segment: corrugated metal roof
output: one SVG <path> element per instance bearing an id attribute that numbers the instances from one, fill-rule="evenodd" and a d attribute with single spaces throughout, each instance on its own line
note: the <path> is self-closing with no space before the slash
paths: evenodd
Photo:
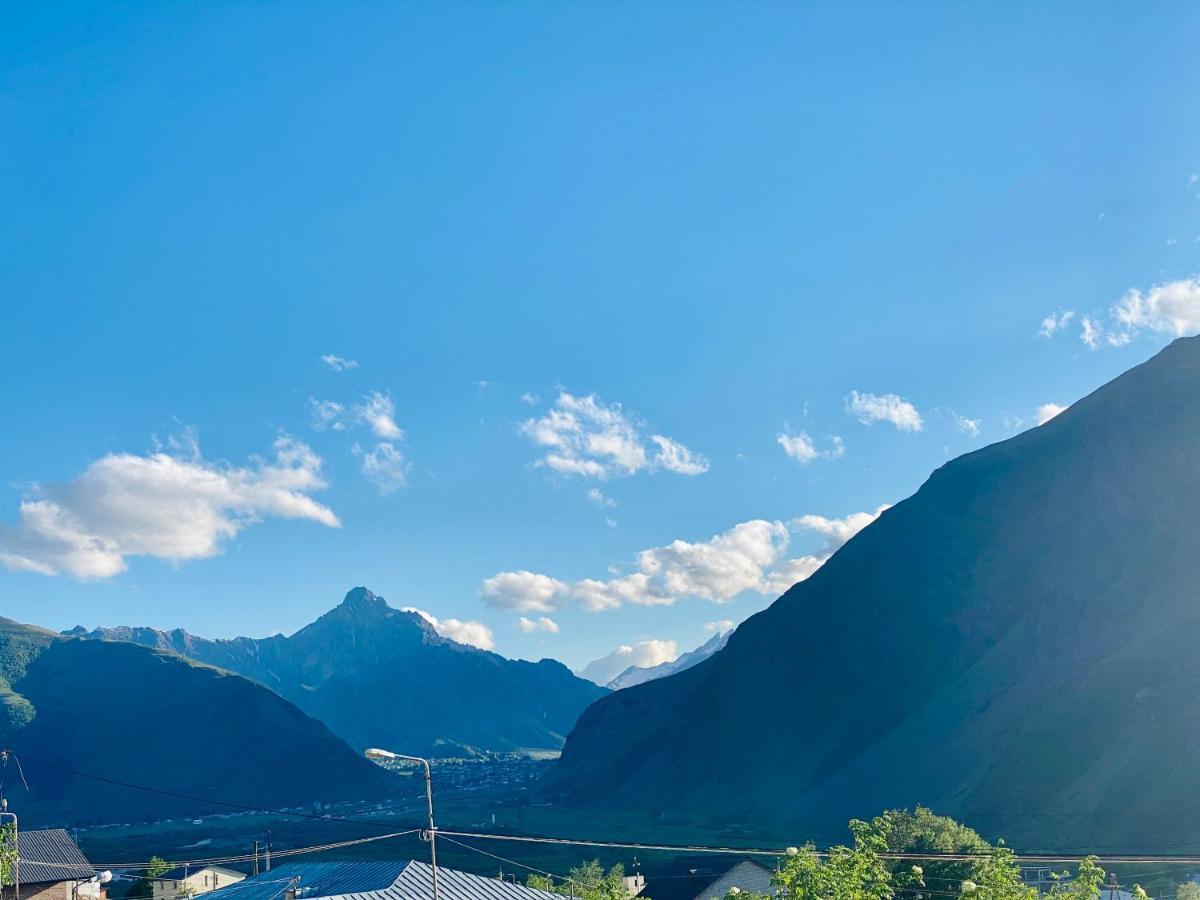
<path id="1" fill-rule="evenodd" d="M 91 865 L 65 830 L 61 829 L 20 831 L 18 838 L 19 845 L 20 877 L 22 884 L 35 884 L 90 879 L 95 873 Z"/>
<path id="2" fill-rule="evenodd" d="M 205 894 L 205 900 L 280 900 L 295 883 L 298 900 L 432 900 L 432 883 L 430 866 L 416 861 L 399 860 L 379 862 L 366 861 L 286 863 L 230 886 Z M 439 893 L 441 900 L 563 900 L 559 895 L 439 866 L 438 871 Z"/>

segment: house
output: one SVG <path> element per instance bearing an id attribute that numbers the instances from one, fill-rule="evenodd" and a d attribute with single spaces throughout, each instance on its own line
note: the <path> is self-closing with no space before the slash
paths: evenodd
<path id="1" fill-rule="evenodd" d="M 432 900 L 432 874 L 429 864 L 408 860 L 388 861 L 300 862 L 285 863 L 207 895 L 205 900 L 316 900 L 320 898 L 337 898 L 341 900 Z M 489 877 L 475 875 L 439 866 L 437 870 L 440 900 L 565 900 L 560 895 Z"/>
<path id="2" fill-rule="evenodd" d="M 152 881 L 153 900 L 170 900 L 203 894 L 232 885 L 245 879 L 245 874 L 237 871 L 219 866 L 199 864 L 184 864 L 164 872 Z"/>
<path id="3" fill-rule="evenodd" d="M 21 900 L 104 900 L 107 892 L 96 876 L 95 870 L 65 830 L 61 829 L 20 831 L 18 836 L 20 892 Z M 14 885 L 4 885 L 0 893 L 5 900 L 14 897 Z"/>
<path id="4" fill-rule="evenodd" d="M 648 875 L 638 894 L 654 900 L 722 900 L 734 886 L 744 892 L 766 894 L 776 892 L 772 882 L 774 871 L 750 859 L 730 859 L 685 857 L 678 858 L 658 875 Z"/>

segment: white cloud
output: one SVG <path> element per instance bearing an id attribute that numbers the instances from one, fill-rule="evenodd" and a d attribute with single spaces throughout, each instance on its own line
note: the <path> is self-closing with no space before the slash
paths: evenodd
<path id="1" fill-rule="evenodd" d="M 343 420 L 345 408 L 342 404 L 331 400 L 319 400 L 310 397 L 308 402 L 310 411 L 311 425 L 314 430 L 321 431 L 327 428 L 335 430 L 344 430 L 346 426 Z"/>
<path id="2" fill-rule="evenodd" d="M 592 488 L 587 493 L 587 498 L 595 505 L 599 508 L 613 508 L 617 506 L 617 502 L 604 494 L 597 488 Z"/>
<path id="3" fill-rule="evenodd" d="M 50 575 L 64 573 L 83 579 L 109 578 L 127 569 L 127 557 L 144 556 L 179 562 L 219 555 L 225 543 L 246 528 L 267 518 L 302 519 L 337 528 L 341 525 L 333 511 L 308 495 L 327 486 L 321 475 L 322 459 L 305 444 L 284 434 L 274 442 L 274 461 L 255 458 L 245 468 L 204 460 L 192 434 L 149 455 L 109 454 L 92 463 L 71 482 L 38 486 L 21 504 L 16 527 L 0 526 L 0 563 L 11 569 Z"/>
<path id="4" fill-rule="evenodd" d="M 952 413 L 955 425 L 958 430 L 973 437 L 977 437 L 981 432 L 981 419 L 971 419 L 956 413 Z"/>
<path id="5" fill-rule="evenodd" d="M 1042 321 L 1038 334 L 1040 337 L 1049 338 L 1059 331 L 1066 327 L 1074 317 L 1075 314 L 1073 310 L 1062 311 L 1060 310 L 1045 317 Z"/>
<path id="6" fill-rule="evenodd" d="M 358 368 L 359 364 L 356 360 L 348 359 L 332 354 L 321 355 L 320 360 L 335 371 L 346 371 L 352 369 Z"/>
<path id="7" fill-rule="evenodd" d="M 830 439 L 831 447 L 826 450 L 819 450 L 807 432 L 801 431 L 795 434 L 789 434 L 786 430 L 777 436 L 777 442 L 787 456 L 803 464 L 807 464 L 819 458 L 825 458 L 833 460 L 841 458 L 844 454 L 844 443 L 840 437 L 834 435 Z"/>
<path id="8" fill-rule="evenodd" d="M 408 473 L 410 466 L 402 453 L 391 442 L 378 442 L 370 451 L 365 450 L 356 443 L 351 451 L 361 459 L 361 471 L 378 489 L 381 495 L 387 496 L 406 486 Z"/>
<path id="9" fill-rule="evenodd" d="M 605 524 L 610 528 L 615 528 L 619 525 L 617 521 L 611 517 L 605 517 Z"/>
<path id="10" fill-rule="evenodd" d="M 459 643 L 490 651 L 495 647 L 494 635 L 490 628 L 476 620 L 463 621 L 456 618 L 441 620 L 426 611 L 413 607 L 404 607 L 402 611 L 418 614 L 428 622 L 439 635 Z"/>
<path id="11" fill-rule="evenodd" d="M 390 397 L 378 391 L 373 391 L 363 399 L 362 403 L 356 405 L 353 410 L 354 416 L 357 421 L 368 426 L 376 436 L 385 440 L 398 440 L 404 438 L 404 433 L 395 420 L 395 406 Z"/>
<path id="12" fill-rule="evenodd" d="M 1200 333 L 1200 275 L 1156 285 L 1144 292 L 1137 289 L 1130 290 L 1110 308 L 1106 317 L 1085 316 L 1081 321 L 1080 339 L 1092 350 L 1105 346 L 1119 347 L 1130 343 L 1134 338 L 1144 334 L 1174 338 Z"/>
<path id="13" fill-rule="evenodd" d="M 912 403 L 893 393 L 881 395 L 851 391 L 845 401 L 847 413 L 854 416 L 863 424 L 869 425 L 878 421 L 891 422 L 899 431 L 918 432 L 923 429 L 923 421 L 918 411 Z"/>
<path id="14" fill-rule="evenodd" d="M 1067 409 L 1067 407 L 1054 403 L 1047 403 L 1039 406 L 1035 412 L 1035 422 L 1039 426 L 1047 422 Z"/>
<path id="15" fill-rule="evenodd" d="M 544 616 L 534 620 L 522 615 L 518 620 L 518 626 L 522 632 L 527 634 L 536 631 L 543 631 L 549 633 L 556 634 L 560 632 L 560 626 L 552 619 Z"/>
<path id="16" fill-rule="evenodd" d="M 715 633 L 724 633 L 733 630 L 735 623 L 730 618 L 706 623 L 704 627 L 704 631 Z"/>
<path id="17" fill-rule="evenodd" d="M 545 575 L 522 570 L 511 572 L 502 572 L 483 581 L 480 594 L 488 605 L 507 609 L 532 612 L 552 612 L 564 604 L 557 599 L 566 592 L 567 584 Z"/>
<path id="18" fill-rule="evenodd" d="M 630 645 L 622 645 L 607 655 L 591 662 L 579 672 L 580 676 L 603 686 L 631 666 L 650 667 L 675 660 L 679 655 L 677 644 L 671 640 L 646 639 Z"/>
<path id="19" fill-rule="evenodd" d="M 650 439 L 659 448 L 653 459 L 652 465 L 674 473 L 692 476 L 705 473 L 709 468 L 708 460 L 676 441 L 662 435 L 653 434 Z"/>
<path id="20" fill-rule="evenodd" d="M 657 434 L 643 435 L 644 425 L 624 413 L 620 404 L 605 404 L 592 395 L 578 397 L 564 391 L 559 393 L 554 405 L 543 417 L 526 420 L 520 430 L 544 452 L 536 464 L 547 467 L 561 474 L 600 479 L 633 475 L 639 472 L 664 470 L 686 475 L 697 475 L 707 471 L 709 465 L 706 459 L 673 439 Z"/>
<path id="21" fill-rule="evenodd" d="M 482 582 L 481 595 L 487 605 L 523 612 L 550 612 L 573 604 L 591 612 L 616 609 L 624 605 L 671 605 L 688 596 L 724 604 L 747 590 L 762 594 L 778 594 L 812 574 L 837 549 L 887 508 L 882 506 L 874 513 L 857 513 L 838 520 L 809 514 L 787 522 L 751 519 L 700 543 L 677 540 L 667 545 L 641 551 L 635 558 L 636 571 L 621 574 L 618 568 L 609 579 L 585 579 L 569 582 L 527 571 L 502 572 Z M 793 533 L 809 533 L 825 537 L 824 545 L 815 553 L 788 560 L 785 555 Z"/>
<path id="22" fill-rule="evenodd" d="M 526 392 L 521 394 L 519 399 L 524 403 L 528 405 L 535 406 L 541 404 L 541 398 L 538 394 L 530 392 Z"/>

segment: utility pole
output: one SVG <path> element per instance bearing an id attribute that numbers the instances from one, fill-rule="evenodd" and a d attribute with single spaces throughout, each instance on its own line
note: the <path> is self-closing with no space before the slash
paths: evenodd
<path id="1" fill-rule="evenodd" d="M 266 832 L 265 853 L 265 872 L 271 872 L 271 848 L 270 829 L 268 828 Z"/>
<path id="2" fill-rule="evenodd" d="M 425 758 L 395 753 L 385 750 L 374 748 L 365 750 L 365 755 L 368 759 L 377 760 L 404 760 L 420 763 L 424 769 L 425 784 L 428 809 L 428 838 L 431 850 L 431 864 L 433 900 L 440 900 L 438 883 L 436 849 L 436 829 L 432 793 L 431 770 L 429 761 Z"/>
<path id="3" fill-rule="evenodd" d="M 253 868 L 252 875 L 259 875 L 259 840 L 254 840 L 253 859 Z"/>

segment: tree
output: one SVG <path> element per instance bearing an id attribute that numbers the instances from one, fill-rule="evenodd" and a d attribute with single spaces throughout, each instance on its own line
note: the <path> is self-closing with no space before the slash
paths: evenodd
<path id="1" fill-rule="evenodd" d="M 153 896 L 153 880 L 159 877 L 170 869 L 170 864 L 160 857 L 154 854 L 149 861 L 148 865 L 140 871 L 126 897 L 132 900 L 142 900 L 142 898 L 149 898 Z"/>
<path id="2" fill-rule="evenodd" d="M 946 816 L 938 816 L 929 808 L 918 806 L 911 813 L 908 809 L 889 810 L 872 820 L 872 825 L 883 834 L 889 852 L 942 854 L 989 854 L 992 850 L 991 845 L 972 829 Z M 980 861 L 931 860 L 921 862 L 922 874 L 930 892 L 957 892 L 964 881 L 981 881 Z M 892 873 L 897 876 L 912 867 L 909 863 L 902 861 L 891 862 Z"/>
<path id="3" fill-rule="evenodd" d="M 1179 885 L 1176 891 L 1176 900 L 1200 900 L 1200 884 L 1189 881 Z"/>
<path id="4" fill-rule="evenodd" d="M 0 826 L 0 887 L 5 887 L 15 884 L 14 872 L 17 860 L 16 832 L 15 827 L 11 822 Z"/>
<path id="5" fill-rule="evenodd" d="M 1020 875 L 1020 868 L 1014 853 L 1001 843 L 978 861 L 972 863 L 972 877 L 963 881 L 960 887 L 960 897 L 964 900 L 1037 900 L 1038 889 L 1023 884 Z"/>
<path id="6" fill-rule="evenodd" d="M 885 829 L 878 823 L 853 820 L 848 824 L 854 839 L 853 847 L 837 846 L 820 855 L 812 844 L 789 848 L 772 882 L 777 889 L 775 897 L 787 900 L 890 900 L 898 889 L 918 888 L 923 885 L 922 873 L 919 866 L 910 866 L 902 871 L 894 872 L 891 864 L 879 855 L 888 851 Z M 755 895 L 735 889 L 730 892 L 729 900 L 768 900 L 769 895 Z"/>
<path id="7" fill-rule="evenodd" d="M 597 860 L 592 860 L 570 870 L 566 879 L 558 880 L 550 876 L 532 874 L 527 880 L 527 885 L 533 888 L 576 897 L 582 900 L 628 900 L 628 892 L 623 882 L 624 872 L 623 866 L 619 864 L 613 866 L 606 872 Z"/>

